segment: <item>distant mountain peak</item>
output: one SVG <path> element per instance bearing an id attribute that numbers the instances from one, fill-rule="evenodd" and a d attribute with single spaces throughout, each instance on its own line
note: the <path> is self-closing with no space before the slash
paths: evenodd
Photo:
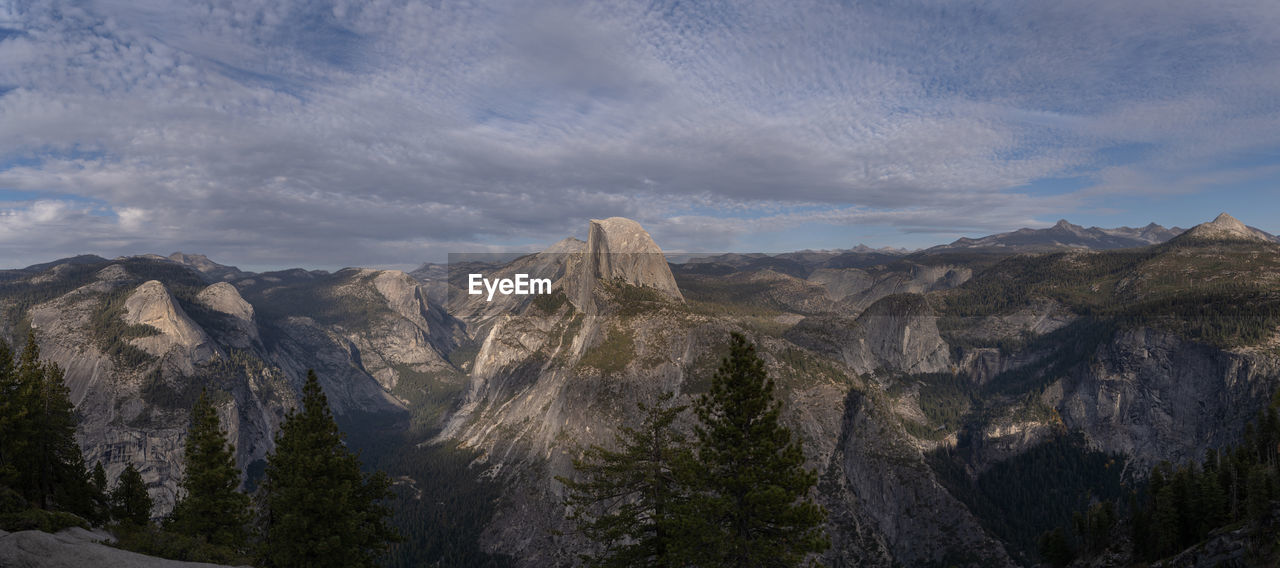
<path id="1" fill-rule="evenodd" d="M 618 280 L 635 286 L 650 287 L 671 298 L 683 301 L 682 297 L 662 250 L 637 221 L 621 217 L 613 217 L 601 220 L 589 220 L 586 250 L 586 261 L 579 301 L 582 306 L 590 302 L 591 286 L 595 279 L 610 281 Z"/>
<path id="2" fill-rule="evenodd" d="M 1096 227 L 1086 228 L 1072 223 L 1063 218 L 1050 227 L 1042 229 L 1023 228 L 1008 232 L 977 238 L 961 238 L 947 245 L 941 245 L 927 250 L 933 251 L 973 249 L 1014 252 L 1042 252 L 1077 249 L 1103 250 L 1147 246 L 1165 242 L 1183 232 L 1179 227 L 1168 228 L 1152 223 L 1138 229 L 1123 227 L 1107 229 Z"/>
<path id="3" fill-rule="evenodd" d="M 1222 212 L 1214 219 L 1213 224 L 1231 224 L 1236 225 L 1243 226 L 1243 223 L 1242 223 L 1228 213 L 1226 212 Z"/>
<path id="4" fill-rule="evenodd" d="M 157 255 L 146 255 L 161 259 L 165 259 L 193 268 L 201 273 L 208 279 L 214 281 L 227 281 L 250 275 L 234 266 L 223 265 L 213 261 L 203 254 L 187 254 L 179 251 L 173 253 L 167 257 L 161 257 Z"/>
<path id="5" fill-rule="evenodd" d="M 1250 227 L 1227 213 L 1223 212 L 1212 221 L 1195 226 L 1186 232 L 1179 240 L 1220 241 L 1249 241 L 1273 243 L 1277 241 L 1276 237 L 1258 229 Z"/>

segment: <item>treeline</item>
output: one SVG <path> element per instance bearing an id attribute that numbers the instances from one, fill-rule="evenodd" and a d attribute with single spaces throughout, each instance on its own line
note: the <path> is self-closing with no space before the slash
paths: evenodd
<path id="1" fill-rule="evenodd" d="M 1203 460 L 1175 466 L 1165 461 L 1156 465 L 1149 474 L 1145 490 L 1132 493 L 1126 502 L 1112 501 L 1096 503 L 1086 512 L 1076 514 L 1071 525 L 1059 528 L 1042 536 L 1041 551 L 1044 560 L 1061 567 L 1080 556 L 1092 556 L 1114 545 L 1113 540 L 1127 529 L 1132 540 L 1134 562 L 1150 562 L 1173 555 L 1202 541 L 1212 533 L 1225 527 L 1267 522 L 1273 512 L 1274 500 L 1280 497 L 1280 392 L 1276 392 L 1270 405 L 1259 413 L 1255 420 L 1247 425 L 1241 443 L 1220 450 L 1208 449 Z"/>
<path id="2" fill-rule="evenodd" d="M 152 519 L 153 504 L 140 473 L 130 463 L 110 491 L 101 462 L 89 472 L 74 438 L 76 419 L 59 366 L 41 361 L 32 336 L 16 360 L 8 346 L 0 340 L 0 529 L 56 531 L 71 526 L 107 525 L 117 537 L 119 547 L 169 559 L 276 567 L 373 566 L 397 535 L 387 522 L 391 511 L 381 503 L 392 496 L 389 481 L 383 473 L 363 474 L 358 458 L 347 449 L 314 372 L 309 372 L 303 390 L 302 407 L 287 415 L 276 438 L 276 451 L 268 456 L 265 477 L 253 497 L 239 490 L 241 474 L 209 393 L 202 392 L 193 407 L 184 452 L 185 469 L 180 496 L 171 514 L 157 522 Z"/>
<path id="3" fill-rule="evenodd" d="M 773 397 L 774 385 L 754 347 L 741 334 L 732 334 L 729 353 L 713 376 L 710 391 L 699 398 L 693 409 L 698 421 L 691 441 L 673 425 L 689 407 L 673 403 L 674 395 L 666 392 L 654 405 L 639 405 L 644 417 L 639 427 L 622 427 L 616 437 L 616 450 L 592 445 L 575 463 L 576 479 L 557 477 L 568 489 L 565 503 L 578 530 L 596 545 L 592 552 L 583 556 L 588 565 L 618 567 L 647 566 L 798 566 L 811 554 L 825 550 L 830 544 L 822 528 L 827 513 L 807 497 L 817 481 L 817 473 L 805 469 L 801 446 L 779 422 L 780 405 Z"/>

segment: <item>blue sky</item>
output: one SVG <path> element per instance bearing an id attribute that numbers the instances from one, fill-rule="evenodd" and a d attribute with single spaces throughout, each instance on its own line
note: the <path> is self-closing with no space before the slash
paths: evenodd
<path id="1" fill-rule="evenodd" d="M 1280 2 L 1108 1 L 509 3 L 278 0 L 23 2 L 0 3 L 0 266 L 19 266 L 74 254 L 200 253 L 245 268 L 373 266 L 407 267 L 454 252 L 537 246 L 585 233 L 586 219 L 618 215 L 638 219 L 665 249 L 675 251 L 772 251 L 869 245 L 913 248 L 1067 219 L 1086 226 L 1195 225 L 1224 211 L 1274 234 L 1280 226 Z"/>

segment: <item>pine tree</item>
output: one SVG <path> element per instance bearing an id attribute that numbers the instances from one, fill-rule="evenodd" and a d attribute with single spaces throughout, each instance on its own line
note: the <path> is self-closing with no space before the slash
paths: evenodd
<path id="1" fill-rule="evenodd" d="M 381 472 L 366 475 L 361 472 L 359 459 L 347 449 L 314 372 L 309 370 L 303 390 L 302 410 L 289 412 L 277 437 L 275 452 L 269 456 L 263 486 L 263 561 L 276 568 L 299 567 L 349 567 L 372 566 L 380 553 L 398 537 L 387 521 L 391 511 L 379 501 L 392 497 L 389 479 Z"/>
<path id="2" fill-rule="evenodd" d="M 92 520 L 98 523 L 104 522 L 110 519 L 110 504 L 109 493 L 105 471 L 101 463 L 97 461 L 90 477 L 91 496 L 93 503 L 94 515 Z"/>
<path id="3" fill-rule="evenodd" d="M 169 520 L 169 528 L 181 534 L 203 539 L 212 544 L 239 550 L 244 548 L 248 537 L 247 527 L 251 520 L 248 495 L 236 490 L 240 483 L 240 472 L 236 465 L 234 452 L 221 428 L 217 412 L 203 390 L 192 410 L 191 421 L 185 445 L 185 473 L 180 486 L 185 494 L 175 506 Z"/>
<path id="4" fill-rule="evenodd" d="M 19 459 L 29 441 L 27 417 L 30 397 L 27 385 L 20 381 L 20 375 L 11 350 L 6 342 L 0 339 L 0 484 L 14 486 L 18 485 L 20 468 Z"/>
<path id="5" fill-rule="evenodd" d="M 801 445 L 792 439 L 790 431 L 779 423 L 780 405 L 773 397 L 774 385 L 754 347 L 741 334 L 732 334 L 731 349 L 714 376 L 710 392 L 700 397 L 695 411 L 702 424 L 695 428 L 702 486 L 690 503 L 689 514 L 684 517 L 687 551 L 701 556 L 698 564 L 716 566 L 797 566 L 807 554 L 824 550 L 830 546 L 822 528 L 826 512 L 806 497 L 817 481 L 816 473 L 805 469 Z"/>
<path id="6" fill-rule="evenodd" d="M 565 503 L 578 527 L 589 539 L 605 546 L 604 554 L 589 561 L 593 566 L 612 567 L 649 566 L 660 567 L 685 565 L 678 553 L 675 513 L 679 502 L 685 498 L 686 474 L 693 456 L 683 435 L 672 427 L 674 421 L 688 406 L 672 406 L 673 393 L 663 393 L 655 405 L 637 404 L 644 416 L 639 428 L 623 427 L 615 437 L 618 451 L 592 446 L 574 464 L 582 479 L 578 481 L 557 477 L 569 490 Z"/>
<path id="7" fill-rule="evenodd" d="M 141 526 L 149 524 L 153 502 L 147 491 L 146 485 L 137 469 L 130 462 L 117 481 L 117 487 L 111 492 L 112 516 L 119 522 Z"/>
<path id="8" fill-rule="evenodd" d="M 15 399 L 26 406 L 17 433 L 26 437 L 15 452 L 14 463 L 18 467 L 17 487 L 31 503 L 43 509 L 61 508 L 86 516 L 92 516 L 89 482 L 81 451 L 74 439 L 76 419 L 62 369 L 55 364 L 40 361 L 38 348 L 33 335 L 29 335 L 17 368 L 18 382 Z"/>

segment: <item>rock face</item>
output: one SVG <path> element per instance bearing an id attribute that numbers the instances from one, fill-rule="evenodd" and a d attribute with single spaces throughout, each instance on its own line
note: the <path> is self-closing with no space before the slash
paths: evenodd
<path id="1" fill-rule="evenodd" d="M 1122 331 L 1095 353 L 1094 362 L 1078 374 L 1063 379 L 1058 410 L 1067 426 L 1083 430 L 1098 447 L 1132 456 L 1144 471 L 1162 459 L 1175 463 L 1202 459 L 1207 448 L 1219 448 L 1238 439 L 1242 428 L 1280 386 L 1280 360 L 1263 352 L 1221 350 L 1182 339 L 1172 333 L 1148 328 Z"/>
<path id="2" fill-rule="evenodd" d="M 1195 226 L 1179 237 L 1178 242 L 1198 241 L 1246 241 L 1276 243 L 1276 237 L 1255 228 L 1247 226 L 1230 215 L 1224 212 L 1212 221 Z"/>
<path id="3" fill-rule="evenodd" d="M 137 288 L 126 301 L 124 320 L 129 325 L 147 325 L 158 331 L 157 335 L 135 338 L 130 342 L 156 357 L 163 356 L 176 347 L 188 354 L 191 362 L 196 363 L 208 360 L 217 351 L 207 334 L 190 319 L 169 293 L 163 283 L 151 279 Z"/>
<path id="4" fill-rule="evenodd" d="M 242 298 L 235 287 L 222 281 L 211 285 L 201 291 L 197 297 L 198 301 L 210 309 L 226 314 L 247 322 L 252 322 L 254 315 L 253 307 Z"/>
<path id="5" fill-rule="evenodd" d="M 900 373 L 932 373 L 948 369 L 951 363 L 948 345 L 940 338 L 935 316 L 919 295 L 897 295 L 884 298 L 855 318 L 825 317 L 808 317 L 787 332 L 784 337 L 796 344 L 837 358 L 857 374 L 872 373 L 879 370 Z"/>
<path id="6" fill-rule="evenodd" d="M 878 534 L 873 546 L 847 524 L 834 526 L 833 549 L 828 555 L 829 565 L 916 566 L 945 565 L 953 562 L 947 556 L 958 554 L 979 566 L 1013 566 L 1002 544 L 986 534 L 971 513 L 936 481 L 932 471 L 883 407 L 872 398 L 852 391 L 847 401 L 837 449 L 832 459 L 833 469 L 842 473 L 835 482 L 848 496 L 847 500 L 827 505 L 837 514 L 849 514 L 861 520 L 851 526 L 873 526 Z M 888 550 L 887 559 L 874 552 L 881 547 Z"/>
<path id="7" fill-rule="evenodd" d="M 224 282 L 218 282 L 207 287 L 197 295 L 196 301 L 208 309 L 230 316 L 225 320 L 231 333 L 224 334 L 229 345 L 239 348 L 247 348 L 261 340 L 257 326 L 254 320 L 254 310 L 251 304 L 244 300 L 234 286 Z"/>
<path id="8" fill-rule="evenodd" d="M 0 565 L 9 568 L 75 568 L 98 567 L 129 568 L 218 568 L 222 565 L 169 560 L 144 555 L 107 546 L 101 542 L 113 540 L 111 535 L 100 531 L 94 532 L 79 528 L 72 528 L 53 534 L 36 531 L 23 531 L 12 533 L 0 532 Z"/>
<path id="9" fill-rule="evenodd" d="M 896 294 L 922 294 L 933 291 L 953 288 L 961 285 L 972 277 L 973 272 L 971 268 L 946 265 L 935 265 L 929 266 L 915 265 L 905 272 L 892 271 L 875 275 L 859 268 L 844 268 L 840 269 L 824 268 L 816 270 L 808 276 L 808 281 L 825 288 L 827 300 L 837 303 L 839 311 L 858 313 L 885 297 Z"/>
<path id="10" fill-rule="evenodd" d="M 640 287 L 650 287 L 670 298 L 682 301 L 682 296 L 663 253 L 645 230 L 635 221 L 619 217 L 590 221 L 584 264 L 581 274 L 582 282 L 577 297 L 579 308 L 592 305 L 595 282 L 601 280 L 609 282 L 616 281 Z"/>
<path id="11" fill-rule="evenodd" d="M 206 277 L 165 258 L 134 258 L 94 263 L 59 263 L 13 282 L 0 293 L 0 303 L 9 302 L 6 291 L 59 290 L 25 311 L 43 357 L 61 366 L 80 420 L 76 436 L 88 464 L 102 463 L 110 482 L 131 463 L 140 471 L 156 504 L 153 514 L 164 515 L 172 508 L 183 469 L 182 454 L 190 407 L 202 389 L 210 389 L 241 468 L 259 471 L 285 412 L 297 404 L 297 392 L 308 369 L 316 369 L 339 423 L 348 431 L 367 423 L 395 424 L 406 419 L 404 405 L 392 392 L 406 375 L 419 379 L 418 389 L 437 388 L 420 380 L 443 368 L 455 373 L 443 354 L 464 337 L 457 322 L 427 302 L 413 280 L 399 272 L 355 271 L 333 275 L 296 271 L 205 285 Z M 6 319 L 13 311 L 0 311 L 0 336 L 14 343 L 17 320 Z M 123 326 L 127 333 L 114 337 L 110 331 Z"/>

